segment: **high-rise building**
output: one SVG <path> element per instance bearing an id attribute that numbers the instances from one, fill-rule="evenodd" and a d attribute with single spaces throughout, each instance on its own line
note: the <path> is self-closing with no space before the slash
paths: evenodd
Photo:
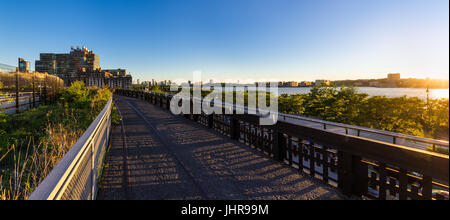
<path id="1" fill-rule="evenodd" d="M 64 80 L 65 86 L 67 86 L 76 81 L 84 81 L 87 86 L 94 86 L 103 87 L 105 84 L 111 88 L 130 88 L 132 79 L 130 75 L 127 75 L 126 69 L 108 69 L 102 70 L 100 66 L 99 56 L 92 51 L 83 46 L 81 49 L 72 47 L 70 53 L 66 54 L 46 53 L 40 53 L 40 60 L 35 61 L 35 68 L 36 72 L 48 73 L 59 77 Z"/>
<path id="2" fill-rule="evenodd" d="M 45 72 L 53 75 L 57 75 L 64 80 L 66 85 L 70 85 L 74 81 L 89 72 L 93 72 L 100 69 L 99 56 L 83 46 L 81 50 L 78 46 L 75 50 L 72 46 L 70 53 L 66 54 L 46 53 L 40 53 L 40 60 L 35 61 L 35 70 L 38 72 Z"/>
<path id="3" fill-rule="evenodd" d="M 100 69 L 99 56 L 83 46 L 81 50 L 78 46 L 75 50 L 73 46 L 69 54 L 43 53 L 40 54 L 40 60 L 35 61 L 35 70 L 38 72 L 46 72 L 50 74 L 56 75 L 62 78 L 75 78 L 81 72 L 85 72 L 94 71 Z"/>
<path id="4" fill-rule="evenodd" d="M 30 62 L 22 58 L 18 58 L 18 66 L 19 72 L 27 73 L 30 72 Z"/>

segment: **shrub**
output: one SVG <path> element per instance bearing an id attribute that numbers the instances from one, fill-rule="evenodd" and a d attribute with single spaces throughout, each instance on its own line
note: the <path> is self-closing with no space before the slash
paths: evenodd
<path id="1" fill-rule="evenodd" d="M 0 138 L 0 199 L 26 199 L 70 148 L 74 144 L 104 107 L 107 102 L 112 96 L 112 92 L 108 89 L 90 88 L 86 88 L 82 82 L 75 82 L 69 87 L 61 89 L 56 102 L 48 105 L 42 105 L 23 113 L 12 115 L 6 118 L 4 123 L 0 123 L 0 131 L 4 131 Z M 113 109 L 112 116 L 113 123 L 118 123 L 120 119 L 115 109 Z"/>
<path id="2" fill-rule="evenodd" d="M 309 94 L 293 95 L 288 96 L 284 94 L 279 97 L 279 112 L 303 115 L 309 117 L 319 118 L 324 120 L 348 124 L 401 133 L 424 137 L 437 138 L 448 138 L 449 124 L 449 99 L 431 99 L 427 104 L 427 101 L 414 97 L 397 97 L 391 98 L 383 96 L 377 96 L 369 97 L 368 94 L 360 93 L 354 88 L 343 88 L 319 86 L 312 88 Z"/>

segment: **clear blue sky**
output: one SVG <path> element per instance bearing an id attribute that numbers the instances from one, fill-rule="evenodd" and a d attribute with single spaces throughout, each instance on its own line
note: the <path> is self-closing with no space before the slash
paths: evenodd
<path id="1" fill-rule="evenodd" d="M 295 80 L 377 78 L 383 77 L 390 72 L 400 72 L 406 77 L 417 77 L 448 78 L 449 66 L 449 0 L 220 0 L 180 0 L 140 1 L 50 0 L 16 1 L 10 0 L 0 2 L 0 63 L 15 65 L 19 56 L 34 62 L 41 52 L 68 52 L 71 45 L 85 45 L 100 56 L 100 63 L 103 68 L 126 68 L 139 80 L 188 78 L 194 70 L 202 71 L 205 78 L 232 79 L 277 78 L 283 80 Z"/>

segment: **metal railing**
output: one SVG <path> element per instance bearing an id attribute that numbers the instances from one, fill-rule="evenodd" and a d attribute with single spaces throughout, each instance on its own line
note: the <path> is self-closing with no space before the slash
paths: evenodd
<path id="1" fill-rule="evenodd" d="M 358 126 L 327 121 L 313 118 L 296 115 L 281 113 L 277 112 L 278 117 L 278 121 L 284 122 L 292 124 L 310 127 L 353 136 L 361 137 L 398 145 L 424 150 L 440 148 L 447 149 L 449 148 L 449 140 L 440 140 L 415 136 L 381 130 Z M 225 102 L 217 103 L 217 101 L 214 105 L 231 109 L 239 109 L 244 111 L 242 112 L 258 112 L 257 115 L 266 115 L 270 112 L 246 106 L 241 106 Z M 162 96 L 165 97 L 171 97 L 170 93 L 154 93 L 150 92 L 149 94 Z M 195 103 L 196 102 L 204 103 L 205 99 L 192 97 Z M 214 101 L 212 100 L 205 100 L 208 101 Z M 189 98 L 188 96 L 183 98 Z"/>
<path id="2" fill-rule="evenodd" d="M 11 72 L 9 73 L 0 73 L 0 110 L 10 114 L 24 112 L 22 111 L 28 110 L 37 106 L 40 104 L 46 104 L 55 100 L 58 90 L 62 88 L 64 83 L 63 80 L 56 76 L 36 72 L 32 73 Z"/>
<path id="3" fill-rule="evenodd" d="M 41 103 L 41 96 L 38 91 L 35 93 L 31 92 L 20 92 L 18 98 L 16 98 L 17 93 L 7 93 L 2 96 L 4 97 L 0 97 L 0 110 L 7 114 L 12 114 L 27 111 L 31 109 L 40 105 Z"/>
<path id="4" fill-rule="evenodd" d="M 272 158 L 296 169 L 301 173 L 309 175 L 325 184 L 339 188 L 345 195 L 363 198 L 386 200 L 387 199 L 416 199 L 437 200 L 448 199 L 449 186 L 449 156 L 418 149 L 372 139 L 355 135 L 332 131 L 326 128 L 317 128 L 288 121 L 279 120 L 277 124 L 270 126 L 259 126 L 260 115 L 248 114 L 235 114 L 237 106 L 233 106 L 233 114 L 203 114 L 183 113 L 184 117 L 197 122 L 203 125 L 267 155 Z M 142 99 L 170 111 L 171 95 L 150 93 L 126 90 L 116 90 L 116 94 Z M 448 148 L 448 142 L 439 142 L 434 143 Z M 429 141 L 414 137 L 415 141 Z M 220 106 L 225 109 L 226 104 Z"/>
<path id="5" fill-rule="evenodd" d="M 98 188 L 97 184 L 99 180 L 103 162 L 104 155 L 110 139 L 111 123 L 112 100 L 111 98 L 101 112 L 85 132 L 71 148 L 56 166 L 52 170 L 51 172 L 31 195 L 28 200 L 92 200 L 96 199 Z"/>

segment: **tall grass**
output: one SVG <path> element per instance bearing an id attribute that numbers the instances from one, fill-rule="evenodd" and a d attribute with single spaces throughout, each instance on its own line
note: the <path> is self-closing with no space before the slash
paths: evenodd
<path id="1" fill-rule="evenodd" d="M 6 138 L 3 143 L 12 143 L 10 147 L 3 150 L 3 154 L 0 158 L 0 200 L 16 200 L 27 199 L 30 195 L 51 171 L 70 148 L 84 132 L 93 120 L 103 108 L 112 95 L 111 91 L 107 89 L 89 88 L 85 88 L 83 83 L 75 83 L 72 86 L 61 91 L 57 102 L 50 106 L 42 106 L 36 110 L 16 115 L 5 123 L 13 121 L 16 125 L 11 127 L 6 125 L 2 126 L 6 132 Z M 114 108 L 112 115 L 113 119 L 113 123 L 117 123 L 119 119 Z M 33 128 L 23 128 L 30 125 Z M 35 120 L 33 123 L 29 120 Z M 43 115 L 41 111 L 45 111 Z"/>
<path id="2" fill-rule="evenodd" d="M 27 139 L 26 149 L 21 149 L 13 145 L 7 152 L 7 154 L 11 154 L 4 171 L 7 171 L 0 175 L 0 200 L 10 200 L 27 199 L 31 193 L 44 179 L 50 172 L 53 168 L 82 134 L 82 130 L 75 130 L 67 126 L 60 124 L 56 124 L 54 125 L 48 125 L 45 131 L 48 133 L 48 137 L 35 144 L 33 136 Z M 7 158 L 9 155 L 4 155 L 3 159 Z"/>

